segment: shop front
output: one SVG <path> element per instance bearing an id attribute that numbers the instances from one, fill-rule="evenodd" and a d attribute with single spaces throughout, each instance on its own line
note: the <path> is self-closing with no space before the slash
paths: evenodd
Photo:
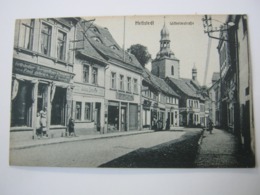
<path id="1" fill-rule="evenodd" d="M 71 114 L 73 119 L 75 120 L 75 125 L 76 133 L 81 135 L 95 133 L 103 133 L 104 122 L 104 118 L 102 114 L 103 112 L 104 114 L 104 87 L 90 85 L 79 83 L 74 83 L 73 95 L 72 112 Z"/>
<path id="2" fill-rule="evenodd" d="M 125 131 L 138 130 L 138 104 L 126 102 L 114 101 L 108 101 L 108 105 L 107 126 L 107 130 L 108 132 Z"/>
<path id="3" fill-rule="evenodd" d="M 71 79 L 75 76 L 71 73 L 28 62 L 20 60 L 14 60 L 12 83 L 11 122 L 11 132 L 27 132 L 27 136 L 32 136 L 34 139 L 36 132 L 36 116 L 44 113 L 46 120 L 47 135 L 51 137 L 63 134 L 66 129 L 66 123 L 69 117 L 68 112 L 71 106 L 70 104 L 71 88 Z"/>

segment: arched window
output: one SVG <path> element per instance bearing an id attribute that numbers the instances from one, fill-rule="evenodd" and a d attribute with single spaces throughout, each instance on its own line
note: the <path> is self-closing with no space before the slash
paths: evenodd
<path id="1" fill-rule="evenodd" d="M 171 74 L 174 75 L 174 66 L 172 66 L 171 69 Z"/>

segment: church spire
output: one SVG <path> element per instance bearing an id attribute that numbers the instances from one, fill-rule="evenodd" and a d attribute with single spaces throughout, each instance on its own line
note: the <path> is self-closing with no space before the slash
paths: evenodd
<path id="1" fill-rule="evenodd" d="M 157 53 L 157 57 L 156 58 L 158 59 L 165 56 L 170 58 L 174 56 L 174 53 L 171 51 L 170 46 L 170 34 L 168 29 L 166 25 L 165 19 L 165 15 L 164 18 L 164 23 L 163 27 L 161 31 L 160 47 L 160 51 Z"/>

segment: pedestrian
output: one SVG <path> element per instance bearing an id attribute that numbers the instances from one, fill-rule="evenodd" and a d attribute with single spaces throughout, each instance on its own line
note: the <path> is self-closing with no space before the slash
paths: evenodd
<path id="1" fill-rule="evenodd" d="M 211 119 L 209 119 L 209 126 L 208 124 L 209 128 L 210 134 L 212 134 L 213 128 L 213 123 Z"/>
<path id="2" fill-rule="evenodd" d="M 39 140 L 40 137 L 42 137 L 42 133 L 41 118 L 40 114 L 38 111 L 36 118 L 36 134 Z"/>
<path id="3" fill-rule="evenodd" d="M 169 118 L 167 118 L 166 123 L 166 130 L 170 130 L 170 122 Z"/>
<path id="4" fill-rule="evenodd" d="M 47 130 L 47 107 L 44 107 L 44 109 L 40 111 L 41 119 L 42 133 L 42 135 L 48 137 Z"/>
<path id="5" fill-rule="evenodd" d="M 75 127 L 74 120 L 71 118 L 70 117 L 68 126 L 69 130 L 69 136 L 76 136 L 75 133 L 74 125 Z"/>

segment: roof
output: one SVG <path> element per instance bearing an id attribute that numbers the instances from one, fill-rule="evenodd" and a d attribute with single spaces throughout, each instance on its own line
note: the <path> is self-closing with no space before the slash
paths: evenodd
<path id="1" fill-rule="evenodd" d="M 143 67 L 143 71 L 142 75 L 144 79 L 144 80 L 157 89 L 157 91 L 160 91 L 164 93 L 172 96 L 179 97 L 179 95 L 165 82 L 166 81 L 152 74 L 151 73 L 148 69 L 144 68 Z"/>
<path id="2" fill-rule="evenodd" d="M 82 32 L 85 32 L 85 37 L 89 42 L 94 49 L 102 56 L 106 56 L 105 57 L 108 61 L 115 62 L 120 62 L 120 64 L 126 67 L 133 67 L 141 70 L 143 68 L 142 67 L 134 55 L 130 54 L 122 49 L 117 43 L 107 28 L 101 27 L 95 24 L 92 24 L 83 20 L 79 23 L 82 29 Z"/>
<path id="3" fill-rule="evenodd" d="M 100 61 L 104 62 L 106 61 L 94 48 L 87 39 L 84 39 L 81 27 L 78 25 L 77 24 L 76 37 L 76 41 L 77 39 L 76 46 L 77 51 L 83 55 L 87 56 Z"/>
<path id="4" fill-rule="evenodd" d="M 166 78 L 171 81 L 178 89 L 188 96 L 195 98 L 205 99 L 200 95 L 198 88 L 197 90 L 194 85 L 191 83 L 194 82 L 190 79 L 183 79 L 185 78 L 176 79 L 168 77 Z"/>

